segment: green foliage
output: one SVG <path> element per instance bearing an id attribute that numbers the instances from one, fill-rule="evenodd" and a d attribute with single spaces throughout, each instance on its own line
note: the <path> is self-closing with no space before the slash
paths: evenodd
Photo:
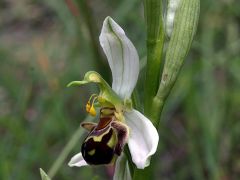
<path id="1" fill-rule="evenodd" d="M 47 174 L 40 168 L 40 172 L 41 178 L 43 180 L 51 180 Z"/>
<path id="2" fill-rule="evenodd" d="M 56 169 L 54 179 L 105 179 L 111 176 L 113 172 L 112 167 L 84 167 L 77 169 L 68 167 L 67 164 L 71 156 L 79 152 L 82 139 L 76 139 L 79 135 L 78 129 L 80 122 L 85 119 L 85 104 L 90 96 L 88 87 L 77 90 L 73 88 L 66 88 L 67 83 L 73 80 L 83 79 L 83 75 L 90 70 L 98 71 L 106 79 L 110 82 L 109 70 L 105 58 L 102 54 L 97 37 L 100 33 L 100 29 L 103 20 L 108 14 L 119 22 L 138 50 L 142 61 L 146 56 L 145 39 L 146 39 L 142 5 L 140 1 L 133 0 L 117 1 L 89 1 L 86 7 L 92 16 L 87 20 L 75 1 L 34 1 L 24 0 L 22 1 L 0 2 L 1 27 L 0 32 L 0 133 L 1 137 L 0 152 L 0 179 L 39 179 L 39 167 L 49 171 L 56 160 L 75 132 L 73 144 L 77 143 L 71 151 L 65 149 L 64 154 L 66 158 Z M 164 109 L 160 129 L 160 141 L 158 153 L 152 160 L 155 165 L 155 178 L 168 179 L 238 179 L 240 175 L 240 149 L 239 145 L 240 131 L 240 116 L 239 112 L 240 100 L 240 70 L 240 8 L 237 4 L 239 0 L 225 1 L 201 0 L 201 9 L 200 22 L 194 42 L 183 68 Z M 144 107 L 141 100 L 143 83 L 139 81 L 137 91 L 133 94 L 138 97 L 138 107 Z M 92 39 L 90 27 L 94 28 L 96 37 Z M 96 93 L 95 85 L 90 90 Z"/>

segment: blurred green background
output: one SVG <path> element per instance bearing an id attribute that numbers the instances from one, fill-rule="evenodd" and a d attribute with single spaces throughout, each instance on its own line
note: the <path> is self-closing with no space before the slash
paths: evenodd
<path id="1" fill-rule="evenodd" d="M 86 115 L 84 107 L 91 93 L 96 92 L 96 87 L 91 85 L 78 88 L 66 88 L 66 84 L 73 80 L 81 80 L 85 72 L 92 70 L 98 71 L 111 83 L 111 78 L 106 59 L 99 45 L 98 38 L 104 18 L 110 14 L 124 29 L 138 50 L 140 58 L 144 60 L 146 53 L 144 15 L 142 1 L 132 0 L 107 0 L 103 1 L 95 0 L 84 1 L 80 0 L 0 0 L 0 135 L 1 139 L 0 148 L 0 179 L 40 179 L 38 168 L 42 167 L 47 173 Z M 201 12 L 198 31 L 185 64 L 165 107 L 161 122 L 159 147 L 157 155 L 152 159 L 155 164 L 155 179 L 177 180 L 182 179 L 204 179 L 237 180 L 240 176 L 240 4 L 239 0 L 201 0 Z M 80 151 L 81 141 L 79 140 L 57 172 L 54 179 L 111 179 L 112 169 L 108 167 L 93 167 L 71 168 L 66 165 L 72 155 Z M 142 84 L 140 80 L 137 91 L 141 89 Z"/>

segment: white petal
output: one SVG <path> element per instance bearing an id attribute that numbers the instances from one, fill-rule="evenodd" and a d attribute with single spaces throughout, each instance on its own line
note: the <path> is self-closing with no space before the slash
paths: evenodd
<path id="1" fill-rule="evenodd" d="M 159 138 L 158 132 L 149 119 L 147 118 L 142 114 L 136 110 L 133 110 L 133 111 L 125 113 L 126 122 L 127 124 L 130 128 L 130 133 L 129 137 L 128 144 L 132 158 L 133 161 L 139 169 L 143 169 L 149 165 L 150 163 L 150 156 L 154 154 L 156 152 L 158 144 Z"/>
<path id="2" fill-rule="evenodd" d="M 130 180 L 132 179 L 131 176 L 129 167 L 128 162 L 126 157 L 123 152 L 122 155 L 117 159 L 115 169 L 113 180 Z"/>
<path id="3" fill-rule="evenodd" d="M 104 21 L 101 33 L 99 39 L 102 47 L 107 57 L 112 73 L 113 82 L 112 85 L 113 90 L 118 94 L 121 98 L 126 99 L 130 98 L 132 92 L 136 84 L 138 78 L 139 70 L 139 58 L 136 49 L 132 43 L 125 34 L 122 28 L 111 18 L 107 17 Z"/>
<path id="4" fill-rule="evenodd" d="M 84 160 L 81 152 L 73 156 L 68 164 L 70 167 L 76 166 L 79 167 L 88 165 L 85 160 Z"/>

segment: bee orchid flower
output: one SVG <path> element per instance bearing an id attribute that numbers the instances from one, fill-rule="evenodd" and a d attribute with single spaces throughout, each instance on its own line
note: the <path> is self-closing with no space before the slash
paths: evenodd
<path id="1" fill-rule="evenodd" d="M 116 164 L 116 170 L 119 166 L 123 166 L 121 160 L 125 161 L 123 150 L 125 144 L 127 143 L 131 154 L 132 160 L 138 169 L 143 169 L 148 166 L 150 162 L 150 158 L 156 151 L 159 139 L 159 137 L 156 129 L 148 118 L 138 111 L 132 108 L 131 95 L 136 85 L 139 73 L 139 59 L 137 51 L 132 43 L 125 34 L 122 28 L 111 18 L 107 17 L 104 21 L 100 36 L 100 43 L 106 55 L 112 74 L 112 84 L 111 88 L 98 72 L 91 71 L 87 72 L 82 81 L 73 81 L 67 86 L 77 85 L 81 85 L 89 83 L 95 83 L 99 86 L 100 92 L 98 95 L 92 95 L 89 100 L 86 106 L 86 111 L 95 117 L 96 113 L 95 107 L 97 103 L 100 108 L 100 117 L 98 123 L 85 122 L 81 124 L 83 128 L 87 129 L 89 133 L 82 145 L 81 152 L 75 155 L 69 162 L 69 166 L 76 166 L 78 167 L 88 165 Z"/>

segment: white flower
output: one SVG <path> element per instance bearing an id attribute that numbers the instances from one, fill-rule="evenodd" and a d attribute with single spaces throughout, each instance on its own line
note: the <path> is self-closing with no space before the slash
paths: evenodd
<path id="1" fill-rule="evenodd" d="M 139 58 L 136 50 L 132 42 L 128 39 L 123 30 L 112 18 L 108 17 L 104 20 L 102 30 L 100 36 L 100 43 L 106 55 L 111 69 L 112 75 L 112 89 L 121 101 L 122 102 L 131 102 L 130 98 L 134 88 L 137 82 L 139 71 Z M 150 158 L 156 151 L 159 139 L 159 137 L 156 129 L 148 118 L 138 111 L 134 109 L 128 108 L 123 109 L 123 114 L 125 121 L 124 121 L 129 128 L 129 135 L 127 141 L 131 155 L 133 161 L 139 169 L 143 169 L 148 166 L 150 162 Z M 102 94 L 108 102 L 112 102 L 116 108 L 121 107 L 125 107 L 119 105 L 119 101 L 111 99 L 117 99 L 114 94 L 109 95 L 109 90 L 107 86 L 105 87 L 105 81 L 101 79 L 97 73 L 93 72 L 89 72 L 89 73 L 85 75 L 84 81 L 76 81 L 71 84 L 83 84 L 91 82 L 100 83 L 103 87 L 107 89 Z M 69 166 L 79 166 L 77 167 L 88 165 L 83 158 L 82 153 L 79 153 L 73 157 L 69 163 Z M 120 157 L 116 163 L 117 168 L 125 163 L 118 162 L 125 158 Z M 90 127 L 97 126 L 94 124 Z"/>

